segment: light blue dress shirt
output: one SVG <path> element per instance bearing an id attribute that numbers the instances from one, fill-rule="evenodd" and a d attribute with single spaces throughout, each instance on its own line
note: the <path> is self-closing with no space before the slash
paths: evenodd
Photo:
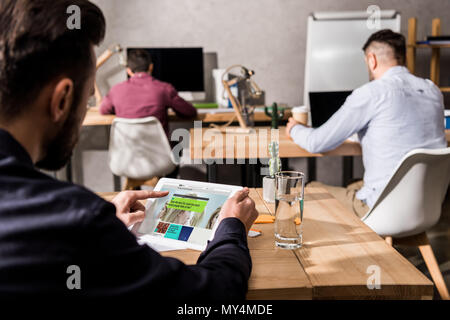
<path id="1" fill-rule="evenodd" d="M 320 127 L 315 129 L 299 125 L 294 126 L 291 131 L 291 135 L 295 143 L 312 153 L 319 153 L 328 151 L 336 148 L 348 138 L 357 133 L 362 147 L 365 172 L 364 177 L 364 186 L 356 195 L 358 199 L 363 200 L 371 209 L 397 166 L 406 153 L 417 148 L 443 148 L 447 147 L 444 128 L 444 109 L 443 96 L 438 87 L 429 80 L 419 78 L 409 73 L 408 69 L 402 66 L 396 66 L 389 69 L 380 79 L 372 81 L 355 90 L 346 100 L 343 106 L 324 124 Z"/>

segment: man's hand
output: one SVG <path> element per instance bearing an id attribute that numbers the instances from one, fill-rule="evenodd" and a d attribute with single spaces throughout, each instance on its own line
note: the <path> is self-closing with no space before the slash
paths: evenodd
<path id="1" fill-rule="evenodd" d="M 255 205 L 254 201 L 248 197 L 249 191 L 248 187 L 243 189 L 243 190 L 236 192 L 236 194 L 225 202 L 220 212 L 219 218 L 219 222 L 225 218 L 234 217 L 239 219 L 245 226 L 247 234 L 250 229 L 258 215 Z"/>
<path id="2" fill-rule="evenodd" d="M 125 191 L 120 193 L 110 201 L 116 206 L 116 216 L 128 227 L 136 223 L 144 220 L 145 216 L 145 206 L 138 200 L 145 200 L 149 198 L 158 198 L 166 196 L 168 193 L 167 191 L 163 192 L 159 192 L 143 190 L 137 191 Z"/>
<path id="3" fill-rule="evenodd" d="M 301 124 L 296 121 L 295 121 L 293 117 L 290 117 L 288 120 L 288 122 L 286 126 L 286 135 L 291 138 L 290 132 L 293 127 L 299 124 Z"/>

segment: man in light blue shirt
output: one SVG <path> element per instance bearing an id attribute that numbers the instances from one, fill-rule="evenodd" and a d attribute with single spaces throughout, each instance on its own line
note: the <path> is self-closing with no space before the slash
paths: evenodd
<path id="1" fill-rule="evenodd" d="M 362 147 L 365 172 L 364 182 L 341 190 L 344 197 L 340 197 L 342 201 L 361 217 L 372 207 L 403 157 L 410 151 L 417 148 L 447 148 L 444 126 L 444 109 L 443 96 L 438 87 L 429 80 L 419 78 L 411 74 L 405 66 L 405 40 L 403 36 L 390 30 L 382 30 L 373 34 L 363 47 L 365 58 L 369 71 L 370 82 L 353 91 L 344 104 L 325 124 L 315 129 L 300 125 L 291 118 L 286 128 L 287 134 L 291 136 L 295 143 L 312 153 L 326 152 L 337 147 L 353 134 L 357 133 Z M 334 186 L 332 194 L 336 195 L 338 190 Z"/>

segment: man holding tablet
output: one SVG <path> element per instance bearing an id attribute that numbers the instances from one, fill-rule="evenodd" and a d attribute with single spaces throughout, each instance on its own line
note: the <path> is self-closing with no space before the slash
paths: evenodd
<path id="1" fill-rule="evenodd" d="M 0 258 L 0 298 L 25 296 L 52 297 L 104 297 L 141 296 L 147 299 L 194 300 L 199 301 L 244 299 L 251 270 L 251 263 L 246 236 L 257 215 L 254 202 L 248 197 L 248 188 L 238 191 L 222 205 L 218 219 L 219 223 L 213 240 L 209 242 L 196 265 L 188 266 L 175 259 L 163 257 L 146 245 L 140 245 L 127 227 L 144 219 L 144 206 L 137 200 L 167 196 L 167 192 L 138 191 L 121 193 L 110 204 L 82 187 L 52 179 L 34 167 L 55 171 L 66 164 L 77 141 L 86 109 L 88 97 L 93 93 L 95 74 L 95 55 L 92 48 L 103 40 L 105 29 L 104 16 L 98 7 L 86 0 L 22 0 L 3 0 L 0 5 Z M 70 29 L 67 25 L 67 8 L 74 5 L 81 9 L 81 29 Z"/>

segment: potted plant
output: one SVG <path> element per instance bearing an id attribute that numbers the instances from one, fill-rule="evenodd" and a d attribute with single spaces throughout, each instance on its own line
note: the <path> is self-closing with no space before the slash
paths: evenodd
<path id="1" fill-rule="evenodd" d="M 269 165 L 269 176 L 265 176 L 263 179 L 263 198 L 265 202 L 271 203 L 275 202 L 275 174 L 281 171 L 281 161 L 279 157 L 279 145 L 277 141 L 272 141 L 269 145 L 269 152 L 270 156 Z"/>
<path id="2" fill-rule="evenodd" d="M 278 129 L 278 125 L 281 119 L 282 120 L 284 116 L 284 109 L 279 108 L 277 104 L 278 103 L 273 103 L 270 109 L 266 106 L 264 107 L 265 113 L 267 116 L 271 118 L 271 125 L 272 129 Z"/>

